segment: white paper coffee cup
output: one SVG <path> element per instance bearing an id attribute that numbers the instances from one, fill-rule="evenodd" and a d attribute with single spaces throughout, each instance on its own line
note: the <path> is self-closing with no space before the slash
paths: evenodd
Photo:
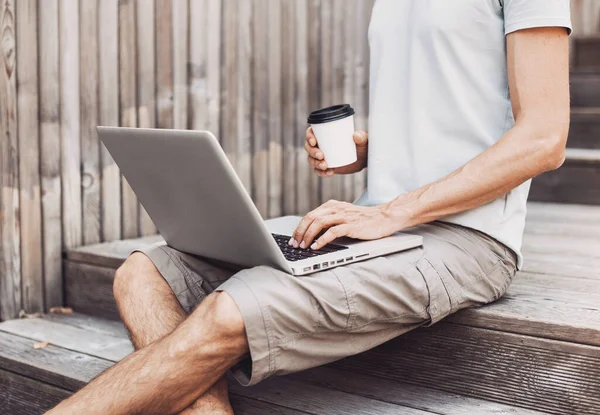
<path id="1" fill-rule="evenodd" d="M 317 141 L 319 147 L 324 154 L 324 158 L 328 168 L 334 168 L 348 165 L 357 161 L 357 157 L 356 146 L 353 138 L 354 130 L 354 110 L 349 104 L 342 104 L 325 108 L 312 112 L 308 118 L 308 122 L 311 126 Z"/>

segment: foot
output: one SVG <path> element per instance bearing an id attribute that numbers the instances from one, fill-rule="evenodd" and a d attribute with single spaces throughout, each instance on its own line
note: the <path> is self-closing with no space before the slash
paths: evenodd
<path id="1" fill-rule="evenodd" d="M 223 377 L 204 394 L 189 407 L 180 413 L 180 415 L 201 415 L 205 414 L 218 415 L 234 415 L 233 409 L 229 401 L 228 392 L 227 381 L 225 377 Z"/>

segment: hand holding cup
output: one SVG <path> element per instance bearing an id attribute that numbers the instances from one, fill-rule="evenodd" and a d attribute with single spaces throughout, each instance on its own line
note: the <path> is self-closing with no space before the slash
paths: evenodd
<path id="1" fill-rule="evenodd" d="M 306 136 L 305 149 L 308 154 L 308 159 L 316 174 L 322 177 L 331 176 L 335 174 L 347 174 L 359 172 L 367 166 L 368 142 L 368 134 L 364 131 L 355 131 L 353 118 L 354 110 L 347 104 L 325 108 L 312 112 L 307 120 L 311 126 L 307 129 Z"/>

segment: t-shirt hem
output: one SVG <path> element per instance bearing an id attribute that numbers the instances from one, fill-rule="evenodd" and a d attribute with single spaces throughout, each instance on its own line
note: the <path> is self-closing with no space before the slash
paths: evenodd
<path id="1" fill-rule="evenodd" d="M 563 27 L 567 29 L 569 36 L 572 32 L 572 28 L 570 19 L 559 17 L 553 18 L 549 17 L 547 18 L 526 19 L 515 22 L 510 23 L 505 25 L 505 35 L 520 30 L 532 28 L 543 27 Z"/>

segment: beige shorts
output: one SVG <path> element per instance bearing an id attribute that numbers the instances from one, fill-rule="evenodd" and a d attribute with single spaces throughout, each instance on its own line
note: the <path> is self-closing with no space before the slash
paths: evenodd
<path id="1" fill-rule="evenodd" d="M 365 351 L 422 325 L 431 325 L 457 310 L 494 301 L 504 294 L 516 271 L 516 258 L 513 252 L 492 238 L 477 231 L 451 224 L 435 222 L 410 229 L 410 233 L 422 235 L 424 240 L 422 247 L 300 277 L 293 276 L 266 266 L 244 269 L 183 253 L 167 246 L 156 246 L 140 250 L 150 258 L 173 290 L 185 311 L 189 313 L 209 294 L 215 290 L 227 292 L 236 301 L 245 323 L 251 355 L 232 371 L 242 385 L 253 385 L 271 376 L 290 373 L 318 366 Z"/>

